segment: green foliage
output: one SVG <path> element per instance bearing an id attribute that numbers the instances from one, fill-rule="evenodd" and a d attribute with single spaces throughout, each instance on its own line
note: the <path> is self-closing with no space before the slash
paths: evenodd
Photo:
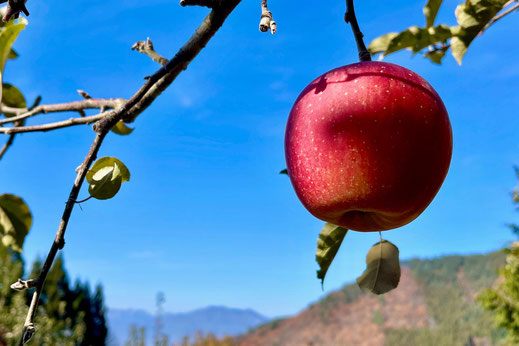
<path id="1" fill-rule="evenodd" d="M 2 103 L 9 107 L 18 108 L 26 108 L 27 106 L 25 98 L 19 89 L 12 85 L 7 83 L 3 83 L 2 90 Z M 4 113 L 6 117 L 11 117 L 16 114 L 10 113 Z"/>
<path id="2" fill-rule="evenodd" d="M 279 326 L 281 322 L 285 320 L 285 318 L 274 318 L 274 319 L 259 325 L 255 327 L 251 328 L 247 331 L 247 334 L 258 332 L 259 335 L 263 335 L 269 331 L 274 330 Z M 187 338 L 186 336 L 185 340 L 189 340 L 188 336 Z"/>
<path id="3" fill-rule="evenodd" d="M 334 258 L 337 253 L 344 238 L 348 231 L 348 230 L 339 226 L 330 223 L 326 223 L 319 235 L 317 243 L 316 260 L 321 268 L 317 272 L 317 276 L 323 284 L 326 273 Z"/>
<path id="4" fill-rule="evenodd" d="M 389 317 L 380 310 L 374 310 L 370 321 L 380 326 L 384 326 L 383 330 L 385 337 L 384 345 L 389 346 L 414 345 L 425 346 L 437 346 L 470 345 L 469 340 L 475 340 L 477 345 L 501 345 L 505 332 L 502 328 L 494 328 L 493 315 L 474 302 L 473 298 L 480 287 L 487 287 L 497 280 L 499 267 L 506 261 L 503 252 L 494 252 L 486 255 L 450 256 L 426 260 L 403 261 L 402 266 L 409 268 L 420 287 L 420 291 L 410 295 L 409 299 L 419 304 L 425 303 L 428 323 L 427 327 L 410 329 L 409 327 L 395 328 L 387 327 L 385 318 Z M 368 293 L 361 291 L 356 284 L 350 284 L 337 291 L 332 292 L 310 306 L 304 316 L 304 324 L 333 323 L 331 319 L 337 317 L 337 311 L 350 311 L 344 304 L 359 302 L 359 297 Z M 247 333 L 252 334 L 255 330 L 259 336 L 270 333 L 269 341 L 274 336 L 278 336 L 278 341 L 283 345 L 282 336 L 286 334 L 290 327 L 279 330 L 277 321 L 263 325 Z M 377 296 L 378 302 L 383 306 L 389 303 L 389 296 Z M 327 344 L 321 340 L 314 345 Z M 289 321 L 283 326 L 292 325 Z M 292 326 L 300 324 L 294 322 Z"/>
<path id="5" fill-rule="evenodd" d="M 3 79 L 3 71 L 7 60 L 16 58 L 18 55 L 12 50 L 12 46 L 19 34 L 25 27 L 27 24 L 27 20 L 21 17 L 17 21 L 13 19 L 7 22 L 8 23 L 1 22 L 0 29 L 0 84 Z M 16 92 L 12 88 L 19 90 L 11 86 L 11 88 L 8 87 L 6 91 L 0 90 L 0 102 L 4 103 L 9 106 L 9 104 L 3 102 L 5 97 L 9 102 L 16 98 L 16 104 L 20 104 L 19 99 L 20 95 L 12 95 Z M 6 7 L 2 7 L 0 11 L 1 16 L 5 15 Z M 3 94 L 7 94 L 3 98 Z"/>
<path id="6" fill-rule="evenodd" d="M 469 45 L 480 32 L 490 21 L 504 6 L 509 0 L 468 0 L 458 5 L 455 12 L 459 26 L 460 27 L 455 27 L 455 34 L 451 41 L 451 47 L 453 55 L 460 65 L 461 61 L 467 50 Z"/>
<path id="7" fill-rule="evenodd" d="M 10 194 L 0 195 L 0 236 L 2 236 L 2 244 L 18 252 L 22 252 L 23 243 L 32 225 L 32 217 L 29 209 L 25 202 L 20 197 Z"/>
<path id="8" fill-rule="evenodd" d="M 98 286 L 92 298 L 87 284 L 78 283 L 75 288 L 70 288 L 62 257 L 58 257 L 50 272 L 43 292 L 42 301 L 38 310 L 36 318 L 38 331 L 31 340 L 31 345 L 104 345 L 107 332 L 104 317 L 104 310 L 102 288 Z M 0 246 L 0 345 L 4 344 L 11 345 L 16 343 L 27 313 L 28 304 L 32 291 L 25 294 L 11 290 L 9 286 L 19 278 L 24 276 L 23 269 L 23 262 L 21 255 L 4 246 Z M 36 261 L 33 265 L 32 271 L 33 275 L 41 270 L 42 261 Z"/>
<path id="9" fill-rule="evenodd" d="M 17 22 L 13 19 L 6 23 L 4 22 L 0 22 L 0 84 L 3 79 L 3 70 L 8 59 L 17 59 L 18 55 L 12 48 L 12 46 L 19 34 L 21 30 L 23 30 L 27 24 L 26 18 L 19 18 Z M 18 88 L 8 83 L 2 83 L 2 87 L 0 90 L 0 99 L 1 103 L 9 107 L 18 108 L 26 108 L 27 106 L 25 98 Z M 0 10 L 0 16 L 5 16 L 6 7 L 2 7 Z M 11 113 L 3 113 L 7 118 L 15 115 Z M 23 124 L 23 121 L 17 124 L 18 125 Z"/>
<path id="10" fill-rule="evenodd" d="M 204 334 L 201 332 L 197 332 L 194 341 L 190 341 L 186 336 L 181 344 L 183 346 L 233 346 L 237 344 L 233 338 L 228 336 L 224 337 L 220 339 L 215 336 L 214 334 L 210 333 Z"/>
<path id="11" fill-rule="evenodd" d="M 505 260 L 505 255 L 500 250 L 486 255 L 474 255 L 465 257 L 464 265 L 463 270 L 464 268 L 465 279 L 470 282 L 470 286 L 476 291 L 480 291 L 481 289 L 490 287 L 494 284 L 498 270 L 503 264 Z"/>
<path id="12" fill-rule="evenodd" d="M 355 284 L 348 284 L 350 285 L 345 285 L 341 290 L 341 291 L 343 295 L 343 300 L 345 303 L 349 303 L 354 301 L 358 299 L 363 293 L 363 291 Z"/>
<path id="13" fill-rule="evenodd" d="M 116 124 L 111 130 L 115 133 L 119 135 L 128 135 L 132 133 L 134 129 L 129 127 L 121 120 L 119 120 Z"/>
<path id="14" fill-rule="evenodd" d="M 361 276 L 357 279 L 357 283 L 361 289 L 365 289 L 375 294 L 384 294 L 397 287 L 400 280 L 401 271 L 399 261 L 399 249 L 393 244 L 386 240 L 382 240 L 371 248 L 368 253 L 366 258 L 367 268 Z"/>
<path id="15" fill-rule="evenodd" d="M 456 7 L 455 14 L 458 25 L 450 26 L 444 24 L 433 26 L 437 14 L 443 0 L 429 0 L 423 10 L 426 20 L 426 24 L 424 28 L 413 26 L 399 33 L 393 32 L 383 35 L 373 40 L 369 45 L 368 49 L 373 54 L 382 53 L 384 56 L 403 49 L 408 49 L 415 53 L 422 51 L 424 56 L 435 63 L 440 64 L 447 50 L 451 47 L 452 55 L 460 65 L 469 46 L 477 35 L 481 33 L 491 21 L 507 4 L 508 0 L 467 0 Z"/>
<path id="16" fill-rule="evenodd" d="M 146 336 L 146 331 L 144 327 L 139 328 L 135 325 L 131 325 L 130 328 L 129 333 L 129 337 L 125 344 L 125 346 L 145 346 Z"/>
<path id="17" fill-rule="evenodd" d="M 381 327 L 384 325 L 385 319 L 383 312 L 379 310 L 375 310 L 373 313 L 372 318 L 372 322 Z"/>
<path id="18" fill-rule="evenodd" d="M 492 321 L 492 314 L 475 304 L 470 297 L 481 288 L 490 286 L 497 278 L 497 271 L 504 261 L 504 255 L 500 252 L 496 252 L 486 255 L 460 256 L 449 256 L 428 260 L 420 260 L 416 259 L 402 263 L 410 268 L 423 287 L 425 303 L 432 322 L 430 328 L 411 329 L 397 328 L 388 330 L 385 344 L 389 346 L 404 345 L 422 345 L 426 346 L 441 345 L 464 345 L 468 343 L 469 338 L 481 338 L 495 345 L 503 336 L 503 330 L 494 328 Z"/>
<path id="19" fill-rule="evenodd" d="M 0 27 L 0 70 L 3 76 L 3 69 L 5 65 L 6 61 L 14 56 L 11 52 L 11 48 L 13 44 L 17 38 L 20 32 L 24 29 L 27 24 L 27 20 L 21 17 L 20 17 L 17 22 L 14 19 L 2 24 Z M 5 7 L 2 8 L 2 12 L 5 11 Z"/>
<path id="20" fill-rule="evenodd" d="M 130 180 L 130 173 L 126 166 L 119 160 L 113 157 L 104 157 L 97 160 L 92 167 L 86 174 L 86 179 L 89 184 L 89 192 L 92 197 L 102 200 L 112 198 L 119 190 L 123 182 Z"/>
<path id="21" fill-rule="evenodd" d="M 428 28 L 433 26 L 435 19 L 443 0 L 428 0 L 423 10 L 424 15 L 426 19 L 426 27 Z"/>
<path id="22" fill-rule="evenodd" d="M 519 243 L 512 243 L 511 248 L 505 249 L 506 257 L 506 264 L 501 271 L 501 280 L 497 287 L 483 290 L 477 299 L 482 305 L 486 309 L 493 312 L 495 317 L 495 323 L 500 327 L 507 329 L 507 341 L 512 344 L 519 344 Z"/>
<path id="23" fill-rule="evenodd" d="M 446 42 L 452 35 L 450 28 L 446 25 L 440 25 L 435 27 L 421 28 L 417 26 L 413 26 L 399 33 L 389 33 L 371 42 L 368 48 L 372 54 L 381 53 L 387 55 L 400 50 L 410 48 L 414 54 L 437 42 Z"/>
<path id="24" fill-rule="evenodd" d="M 495 323 L 507 331 L 507 342 L 511 344 L 519 344 L 519 242 L 512 242 L 509 248 L 505 248 L 503 252 L 506 256 L 506 264 L 500 271 L 500 279 L 493 288 L 488 288 L 482 291 L 477 299 L 484 308 L 494 313 Z M 513 202 L 517 205 L 519 205 L 518 192 L 515 188 L 512 197 Z M 517 235 L 518 226 L 514 225 L 509 225 L 513 233 Z M 519 170 L 515 168 L 518 179 L 519 179 Z"/>

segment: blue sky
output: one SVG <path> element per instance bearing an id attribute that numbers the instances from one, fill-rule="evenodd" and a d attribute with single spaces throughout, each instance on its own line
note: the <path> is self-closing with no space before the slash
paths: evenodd
<path id="1" fill-rule="evenodd" d="M 66 236 L 65 259 L 70 276 L 103 283 L 108 307 L 154 309 L 155 292 L 164 291 L 167 311 L 185 311 L 214 304 L 254 309 L 270 317 L 296 313 L 324 294 L 354 280 L 362 272 L 367 251 L 379 234 L 349 232 L 328 274 L 323 293 L 315 274 L 317 267 L 314 258 L 317 235 L 324 223 L 312 217 L 298 201 L 287 177 L 277 174 L 285 166 L 283 147 L 284 127 L 290 108 L 299 92 L 314 78 L 332 68 L 355 62 L 357 54 L 351 31 L 343 22 L 344 1 L 301 3 L 270 0 L 270 7 L 279 26 L 275 36 L 258 31 L 260 0 L 242 2 L 217 35 L 172 86 L 135 122 L 132 136 L 109 135 L 99 156 L 117 156 L 127 165 L 133 176 L 114 199 L 104 201 L 90 200 L 74 210 Z M 517 182 L 512 167 L 518 163 L 518 118 L 519 48 L 511 43 L 519 36 L 519 28 L 510 15 L 475 40 L 460 68 L 449 55 L 441 67 L 403 51 L 385 59 L 412 69 L 430 82 L 442 97 L 450 115 L 454 137 L 453 160 L 444 186 L 428 209 L 410 225 L 383 234 L 400 248 L 401 258 L 480 253 L 500 248 L 513 238 L 504 225 L 519 220 L 510 200 L 510 192 Z M 19 87 L 30 101 L 41 94 L 45 104 L 77 100 L 76 88 L 85 90 L 95 97 L 129 97 L 157 67 L 150 59 L 129 49 L 134 42 L 150 37 L 159 53 L 171 57 L 208 12 L 201 8 L 183 8 L 172 0 L 76 1 L 55 3 L 32 1 L 28 26 L 14 46 L 21 56 L 6 66 L 5 80 Z M 21 195 L 33 210 L 34 224 L 25 244 L 25 256 L 29 261 L 48 252 L 78 166 L 86 154 L 94 135 L 88 127 L 77 127 L 48 133 L 19 135 L 0 165 L 0 191 Z M 381 34 L 425 23 L 421 10 L 425 1 L 357 1 L 357 15 L 367 42 Z M 456 1 L 445 0 L 437 21 L 453 25 Z M 43 115 L 32 123 L 68 118 L 69 115 Z M 88 196 L 85 188 L 79 197 Z"/>

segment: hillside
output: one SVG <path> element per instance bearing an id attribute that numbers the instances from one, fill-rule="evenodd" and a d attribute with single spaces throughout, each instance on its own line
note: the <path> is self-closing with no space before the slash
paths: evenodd
<path id="1" fill-rule="evenodd" d="M 332 292 L 297 315 L 289 318 L 272 321 L 257 328 L 238 338 L 237 343 L 242 346 L 277 345 L 289 346 L 314 345 L 384 345 L 389 346 L 412 345 L 428 346 L 471 345 L 493 345 L 504 335 L 503 331 L 495 329 L 491 314 L 481 309 L 474 299 L 480 288 L 491 286 L 497 278 L 497 269 L 504 264 L 504 255 L 500 251 L 486 255 L 458 256 L 449 256 L 428 260 L 413 260 L 402 263 L 402 275 L 399 287 L 386 295 L 382 296 L 361 292 L 355 284 L 345 286 L 339 290 Z"/>
<path id="2" fill-rule="evenodd" d="M 198 330 L 207 333 L 211 333 L 217 336 L 230 335 L 237 335 L 245 332 L 250 328 L 266 322 L 267 318 L 250 309 L 237 309 L 220 306 L 209 306 L 209 307 L 185 313 L 165 313 L 162 317 L 162 332 L 169 337 L 170 341 L 179 341 L 185 336 L 193 336 Z M 155 317 L 143 310 L 116 309 L 109 309 L 107 316 L 111 341 L 111 345 L 124 345 L 129 335 L 130 326 L 133 324 L 146 329 L 147 343 L 151 345 L 154 331 Z"/>

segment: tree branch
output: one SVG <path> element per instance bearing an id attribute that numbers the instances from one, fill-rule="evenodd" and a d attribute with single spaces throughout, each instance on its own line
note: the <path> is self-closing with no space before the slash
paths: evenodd
<path id="1" fill-rule="evenodd" d="M 0 151 L 0 160 L 1 160 L 8 149 L 13 143 L 14 142 L 15 134 L 10 134 L 8 139 Z"/>
<path id="2" fill-rule="evenodd" d="M 168 61 L 169 60 L 163 57 L 154 50 L 153 44 L 150 38 L 146 38 L 148 39 L 145 41 L 139 41 L 134 44 L 131 48 L 132 50 L 136 50 L 141 53 L 148 55 L 152 60 L 158 63 L 163 66 L 168 62 Z"/>
<path id="3" fill-rule="evenodd" d="M 57 129 L 73 126 L 93 123 L 99 120 L 108 115 L 114 111 L 109 111 L 86 117 L 72 118 L 61 121 L 39 125 L 26 126 L 4 127 L 0 127 L 0 133 L 9 134 L 23 133 L 32 132 L 45 132 Z"/>
<path id="4" fill-rule="evenodd" d="M 37 309 L 38 304 L 44 285 L 46 278 L 58 251 L 64 247 L 65 243 L 64 237 L 70 216 L 89 167 L 90 167 L 96 157 L 101 144 L 108 131 L 97 133 L 89 151 L 78 171 L 76 178 L 68 198 L 58 229 L 57 233 L 48 255 L 37 278 L 32 282 L 36 284 L 36 288 L 33 294 L 27 317 L 25 321 L 23 330 L 20 338 L 18 344 L 20 346 L 29 341 L 35 332 L 34 319 Z M 23 281 L 17 286 L 20 287 L 25 285 Z"/>
<path id="5" fill-rule="evenodd" d="M 184 7 L 187 6 L 201 6 L 210 8 L 214 8 L 221 7 L 225 1 L 226 0 L 180 0 L 180 5 Z"/>
<path id="6" fill-rule="evenodd" d="M 3 3 L 7 1 L 8 3 L 5 15 L 2 19 L 3 23 L 8 21 L 12 18 L 11 17 L 17 18 L 19 17 L 19 13 L 22 12 L 27 16 L 29 16 L 29 12 L 25 6 L 25 2 L 28 0 L 2 0 L 0 3 Z"/>
<path id="7" fill-rule="evenodd" d="M 364 36 L 360 30 L 356 17 L 355 13 L 353 0 L 346 0 L 346 12 L 344 17 L 345 23 L 350 23 L 356 42 L 360 61 L 371 61 L 371 56 L 365 45 L 363 40 L 363 36 Z"/>
<path id="8" fill-rule="evenodd" d="M 263 32 L 267 32 L 270 28 L 271 34 L 275 34 L 277 30 L 277 25 L 274 19 L 273 20 L 272 12 L 268 10 L 267 0 L 261 0 L 261 5 L 262 11 L 261 18 L 259 26 L 259 30 Z"/>
<path id="9" fill-rule="evenodd" d="M 242 0 L 228 0 L 223 2 L 222 7 L 214 8 L 204 20 L 189 40 L 182 46 L 174 57 L 165 65 L 152 75 L 144 84 L 124 105 L 117 109 L 111 114 L 98 121 L 94 126 L 94 130 L 98 132 L 108 125 L 109 129 L 122 119 L 126 123 L 132 123 L 138 115 L 143 111 L 169 86 L 182 71 L 186 69 L 190 63 L 206 45 L 216 32 L 220 28 L 227 17 L 238 4 Z"/>
<path id="10" fill-rule="evenodd" d="M 513 6 L 507 10 L 497 15 L 484 26 L 478 34 L 478 36 L 483 34 L 487 29 L 499 20 L 506 16 L 514 11 L 519 9 L 519 4 L 515 4 L 517 5 Z M 503 6 L 503 9 L 515 2 L 519 1 L 517 0 L 512 0 L 508 2 Z"/>
<path id="11" fill-rule="evenodd" d="M 0 151 L 0 160 L 2 159 L 8 149 L 13 143 L 16 135 L 14 133 L 9 135 L 9 138 L 4 145 Z M 41 101 L 41 96 L 37 96 L 33 104 L 28 110 L 31 110 L 38 106 Z M 4 112 L 16 114 L 16 110 L 6 106 L 2 106 L 2 111 Z M 18 120 L 14 122 L 15 126 L 19 125 L 23 125 L 24 120 Z"/>
<path id="12" fill-rule="evenodd" d="M 82 164 L 78 169 L 76 179 L 69 195 L 61 221 L 58 228 L 56 236 L 42 269 L 36 280 L 36 289 L 33 295 L 22 333 L 18 345 L 21 346 L 29 340 L 35 332 L 34 319 L 45 280 L 58 251 L 64 247 L 65 243 L 64 237 L 68 222 L 86 174 L 96 157 L 103 140 L 110 129 L 120 120 L 132 120 L 152 103 L 161 92 L 171 84 L 181 71 L 186 69 L 188 65 L 206 45 L 241 0 L 227 0 L 222 2 L 221 6 L 212 10 L 188 41 L 169 62 L 148 79 L 146 83 L 121 107 L 103 114 L 103 118 L 94 125 L 96 136 L 92 145 Z"/>
<path id="13" fill-rule="evenodd" d="M 44 113 L 53 113 L 73 111 L 82 111 L 88 109 L 112 109 L 120 107 L 126 100 L 120 98 L 100 99 L 89 98 L 81 101 L 77 101 L 66 103 L 38 106 L 33 109 L 26 109 L 12 108 L 2 105 L 2 112 L 18 114 L 20 115 L 0 120 L 0 125 L 26 119 L 33 116 Z"/>

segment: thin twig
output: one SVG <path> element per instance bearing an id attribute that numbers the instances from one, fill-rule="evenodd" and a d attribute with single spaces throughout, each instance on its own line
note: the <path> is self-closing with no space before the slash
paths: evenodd
<path id="1" fill-rule="evenodd" d="M 77 93 L 81 96 L 86 99 L 92 99 L 92 98 L 86 91 L 82 90 L 78 89 L 80 90 L 77 90 Z"/>
<path id="2" fill-rule="evenodd" d="M 344 17 L 345 23 L 350 23 L 356 42 L 360 61 L 371 61 L 371 56 L 364 43 L 363 39 L 363 35 L 359 27 L 356 17 L 355 13 L 353 0 L 346 0 L 346 12 Z"/>
<path id="3" fill-rule="evenodd" d="M 223 2 L 225 2 L 225 0 L 180 0 L 180 5 L 184 7 L 185 6 L 202 6 L 210 8 L 215 8 L 223 6 Z"/>
<path id="4" fill-rule="evenodd" d="M 151 104 L 160 93 L 171 84 L 181 71 L 186 69 L 188 65 L 206 45 L 241 0 L 226 0 L 224 6 L 213 9 L 188 41 L 170 61 L 147 80 L 143 86 L 121 107 L 106 113 L 102 119 L 95 124 L 96 137 L 88 153 L 78 171 L 75 182 L 69 195 L 57 233 L 46 260 L 37 279 L 37 286 L 32 298 L 28 313 L 18 345 L 21 346 L 28 341 L 35 331 L 34 324 L 34 319 L 45 280 L 58 251 L 64 247 L 65 242 L 64 237 L 69 219 L 88 169 L 94 161 L 100 146 L 108 131 L 120 120 L 133 119 Z"/>
<path id="5" fill-rule="evenodd" d="M 497 15 L 484 26 L 478 34 L 478 36 L 483 34 L 487 29 L 499 20 L 509 14 L 518 9 L 519 9 L 519 4 L 515 4 L 517 5 L 513 6 L 507 10 Z M 510 5 L 519 0 L 512 0 L 508 2 L 503 6 L 503 9 Z"/>
<path id="6" fill-rule="evenodd" d="M 271 34 L 275 34 L 277 30 L 277 25 L 274 19 L 273 20 L 272 12 L 268 10 L 267 0 L 261 0 L 261 5 L 262 11 L 261 18 L 259 26 L 259 30 L 263 32 L 267 32 L 270 28 Z"/>
<path id="7" fill-rule="evenodd" d="M 38 114 L 47 113 L 52 113 L 74 111 L 79 111 L 89 109 L 98 109 L 107 108 L 111 109 L 116 108 L 125 103 L 125 100 L 120 98 L 98 99 L 91 98 L 85 100 L 59 104 L 43 105 L 36 107 L 32 110 L 12 108 L 8 110 L 4 105 L 1 110 L 20 114 L 21 115 L 0 120 L 0 125 L 8 123 L 14 122 L 28 118 Z"/>
<path id="8" fill-rule="evenodd" d="M 57 129 L 73 126 L 93 123 L 99 120 L 108 115 L 111 111 L 106 112 L 86 117 L 72 118 L 66 120 L 55 122 L 39 125 L 26 126 L 4 127 L 0 127 L 0 133 L 9 134 L 21 133 L 32 132 L 44 132 Z"/>
<path id="9" fill-rule="evenodd" d="M 12 18 L 11 17 L 17 18 L 19 17 L 19 13 L 22 12 L 27 16 L 29 16 L 29 12 L 25 6 L 25 2 L 28 0 L 2 0 L 0 3 L 8 2 L 7 8 L 4 16 L 2 19 L 3 23 L 8 21 Z"/>
<path id="10" fill-rule="evenodd" d="M 21 336 L 17 345 L 21 346 L 29 340 L 35 332 L 34 319 L 37 309 L 38 304 L 44 285 L 46 278 L 58 251 L 64 247 L 65 243 L 64 237 L 68 222 L 72 211 L 88 169 L 96 158 L 100 146 L 108 131 L 104 131 L 100 133 L 97 133 L 93 143 L 79 170 L 68 199 L 58 229 L 57 233 L 48 255 L 36 280 L 36 288 L 32 297 L 29 309 Z"/>
<path id="11" fill-rule="evenodd" d="M 12 133 L 14 134 L 10 134 L 8 139 L 0 151 L 0 160 L 2 159 L 9 147 L 13 144 L 16 134 Z M 31 110 L 37 107 L 41 101 L 41 96 L 37 96 L 31 107 L 28 108 L 28 110 Z M 16 114 L 16 111 L 13 112 L 11 108 L 2 105 L 2 112 L 7 113 L 11 113 Z M 19 120 L 15 122 L 14 123 L 15 126 L 19 125 L 23 125 L 24 120 Z"/>
<path id="12" fill-rule="evenodd" d="M 158 63 L 163 66 L 169 61 L 165 58 L 159 54 L 154 50 L 153 44 L 150 38 L 148 37 L 146 41 L 139 41 L 134 44 L 131 48 L 132 49 L 149 56 L 152 60 Z"/>
<path id="13" fill-rule="evenodd" d="M 14 134 L 10 134 L 8 139 L 0 151 L 0 160 L 1 160 L 8 149 L 13 143 L 14 142 L 15 134 L 13 133 Z"/>
<path id="14" fill-rule="evenodd" d="M 144 84 L 124 105 L 117 109 L 110 115 L 97 122 L 94 126 L 95 131 L 105 127 L 107 123 L 112 127 L 121 119 L 126 123 L 130 123 L 156 99 L 175 79 L 182 71 L 186 69 L 190 63 L 206 45 L 216 32 L 220 28 L 227 17 L 238 4 L 242 0 L 226 0 L 224 6 L 213 9 L 197 29 L 191 38 L 182 46 L 174 57 L 165 65 L 148 78 Z"/>

